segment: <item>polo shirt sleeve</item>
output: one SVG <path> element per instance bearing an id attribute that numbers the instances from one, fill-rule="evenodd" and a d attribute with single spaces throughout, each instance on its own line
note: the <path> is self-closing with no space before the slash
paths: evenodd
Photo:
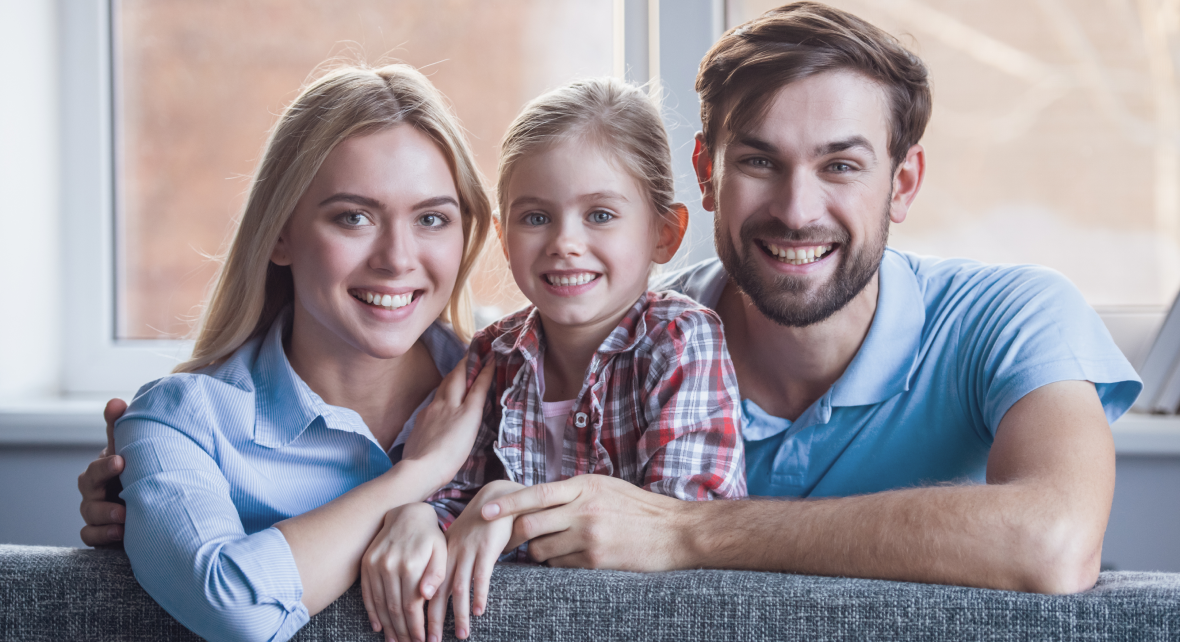
<path id="1" fill-rule="evenodd" d="M 139 394 L 115 428 L 117 450 L 127 462 L 121 477 L 127 509 L 125 547 L 138 582 L 162 607 L 185 626 L 207 640 L 287 640 L 309 621 L 309 613 L 301 601 L 302 585 L 290 548 L 281 532 L 273 527 L 247 535 L 230 495 L 230 487 L 215 461 L 216 443 L 210 414 L 197 406 L 204 397 L 194 375 L 178 375 L 162 380 Z"/>
<path id="2" fill-rule="evenodd" d="M 1065 380 L 1085 380 L 1094 383 L 1109 423 L 1113 422 L 1130 408 L 1142 387 L 1139 377 L 1114 342 L 1102 321 L 1073 284 L 1056 271 L 1036 266 L 989 266 L 963 278 L 956 294 L 966 309 L 959 317 L 957 354 L 959 378 L 958 394 L 971 416 L 982 418 L 991 439 L 1009 408 L 1025 395 L 1041 386 Z"/>

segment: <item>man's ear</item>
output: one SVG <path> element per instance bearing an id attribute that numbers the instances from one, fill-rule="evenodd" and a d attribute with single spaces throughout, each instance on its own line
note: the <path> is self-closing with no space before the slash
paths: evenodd
<path id="1" fill-rule="evenodd" d="M 498 212 L 494 212 L 491 220 L 497 237 L 506 260 L 508 259 L 508 250 L 501 221 Z"/>
<path id="2" fill-rule="evenodd" d="M 905 158 L 896 170 L 893 180 L 893 192 L 890 204 L 890 220 L 894 223 L 902 223 L 906 218 L 909 208 L 919 192 L 924 178 L 925 168 L 925 158 L 924 149 L 920 144 L 915 144 L 909 149 Z"/>
<path id="3" fill-rule="evenodd" d="M 695 136 L 695 144 L 692 159 L 694 168 L 702 195 L 702 207 L 708 211 L 715 211 L 715 197 L 712 179 L 713 175 L 713 164 L 711 152 L 704 145 L 703 132 L 697 132 Z"/>
<path id="4" fill-rule="evenodd" d="M 653 261 L 658 264 L 664 264 L 671 260 L 679 248 L 686 233 L 689 214 L 686 206 L 681 203 L 672 203 L 669 215 L 659 217 L 659 227 L 657 244 L 653 257 Z M 674 217 L 674 220 L 667 220 Z"/>

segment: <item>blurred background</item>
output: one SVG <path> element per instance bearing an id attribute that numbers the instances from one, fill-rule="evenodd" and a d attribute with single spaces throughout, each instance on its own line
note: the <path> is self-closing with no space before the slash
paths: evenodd
<path id="1" fill-rule="evenodd" d="M 701 209 L 688 158 L 700 115 L 692 84 L 700 57 L 723 31 L 781 3 L 768 0 L 0 0 L 0 54 L 10 80 L 0 89 L 0 210 L 6 232 L 0 240 L 0 484 L 16 491 L 0 497 L 0 542 L 79 545 L 74 480 L 101 443 L 100 401 L 111 395 L 129 397 L 137 386 L 164 373 L 181 356 L 236 220 L 269 129 L 303 83 L 334 64 L 404 61 L 422 69 L 450 100 L 467 130 L 480 168 L 493 183 L 500 138 L 519 109 L 533 96 L 576 78 L 614 74 L 659 92 L 673 144 L 679 198 L 691 206 L 691 230 L 674 266 L 712 257 L 711 215 Z M 1008 263 L 1038 263 L 1057 269 L 1076 283 L 1133 363 L 1140 365 L 1180 283 L 1180 0 L 831 0 L 897 36 L 928 63 L 934 91 L 934 114 L 925 137 L 929 176 L 905 224 L 893 228 L 890 245 L 914 252 Z M 1172 543 L 1180 523 L 1180 420 L 1134 416 L 1114 426 L 1120 478 L 1104 558 L 1112 568 L 1180 571 L 1180 550 Z M 473 283 L 482 318 L 490 320 L 523 304 L 495 245 L 490 245 Z"/>

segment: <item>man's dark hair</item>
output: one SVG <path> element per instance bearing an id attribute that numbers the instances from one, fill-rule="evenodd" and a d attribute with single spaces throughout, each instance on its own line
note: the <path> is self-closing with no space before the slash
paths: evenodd
<path id="1" fill-rule="evenodd" d="M 729 31 L 709 50 L 700 66 L 695 87 L 701 99 L 701 116 L 705 145 L 711 155 L 717 148 L 719 132 L 724 128 L 732 132 L 740 131 L 764 113 L 777 90 L 790 83 L 825 71 L 846 70 L 857 72 L 879 83 L 885 89 L 890 108 L 888 149 L 894 168 L 901 163 L 910 147 L 920 140 L 931 114 L 931 97 L 925 65 L 888 33 L 846 12 L 816 2 L 802 1 L 779 7 Z"/>

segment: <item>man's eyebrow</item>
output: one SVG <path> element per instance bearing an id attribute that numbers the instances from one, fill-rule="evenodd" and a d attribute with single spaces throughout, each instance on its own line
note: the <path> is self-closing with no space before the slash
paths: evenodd
<path id="1" fill-rule="evenodd" d="M 734 139 L 738 144 L 758 150 L 767 153 L 777 153 L 777 148 L 769 142 L 747 135 L 739 135 Z"/>
<path id="2" fill-rule="evenodd" d="M 826 143 L 816 147 L 815 152 L 815 156 L 819 157 L 850 150 L 848 149 L 859 148 L 869 154 L 872 160 L 876 161 L 876 155 L 872 145 L 864 136 L 856 135 L 845 139 Z"/>

